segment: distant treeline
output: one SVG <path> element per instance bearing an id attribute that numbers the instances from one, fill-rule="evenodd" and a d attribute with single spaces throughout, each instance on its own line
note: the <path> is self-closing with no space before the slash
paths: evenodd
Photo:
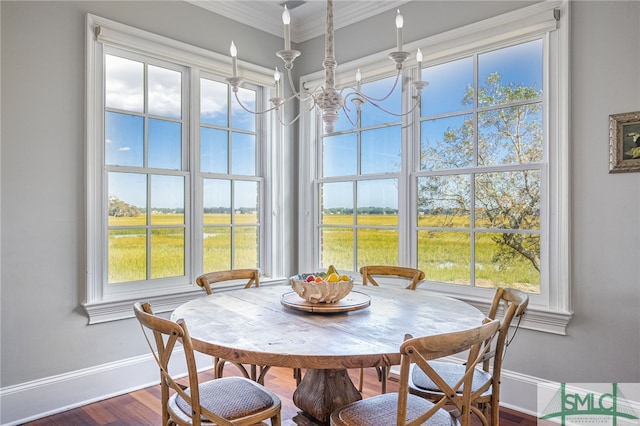
<path id="1" fill-rule="evenodd" d="M 387 207 L 362 207 L 357 209 L 357 214 L 366 215 L 397 215 L 399 210 Z M 341 207 L 337 208 L 332 208 L 324 209 L 323 214 L 342 215 L 346 214 L 348 215 L 353 214 L 353 208 L 348 208 Z"/>

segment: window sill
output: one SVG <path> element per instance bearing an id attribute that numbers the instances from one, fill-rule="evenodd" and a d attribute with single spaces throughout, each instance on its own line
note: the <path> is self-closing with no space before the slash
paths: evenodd
<path id="1" fill-rule="evenodd" d="M 566 329 L 572 317 L 572 312 L 555 311 L 541 307 L 529 305 L 520 327 L 526 329 L 561 335 L 566 335 Z M 132 305 L 142 299 L 138 297 L 126 299 L 87 303 L 83 305 L 89 317 L 89 324 L 96 324 L 125 319 L 134 317 Z M 170 312 L 182 304 L 203 295 L 202 289 L 196 287 L 192 290 L 173 294 L 148 297 L 143 299 L 150 302 L 155 313 Z M 488 312 L 491 301 L 450 295 L 474 306 L 484 312 Z M 261 285 L 281 285 L 288 281 L 284 278 L 261 279 Z M 234 284 L 221 287 L 221 291 L 239 288 L 243 285 Z"/>
<path id="2" fill-rule="evenodd" d="M 544 307 L 533 305 L 530 303 L 519 326 L 520 328 L 560 335 L 566 335 L 566 329 L 573 315 L 571 312 L 565 312 L 552 310 Z M 474 306 L 484 312 L 488 312 L 492 301 L 490 301 L 469 298 L 465 298 L 458 296 L 452 296 L 468 303 Z"/>
<path id="3" fill-rule="evenodd" d="M 88 325 L 97 324 L 126 319 L 134 317 L 133 308 L 134 303 L 142 300 L 147 301 L 151 304 L 155 313 L 171 312 L 179 306 L 197 297 L 201 297 L 205 294 L 201 288 L 195 286 L 191 290 L 170 294 L 145 297 L 134 296 L 126 298 L 120 298 L 116 300 L 88 302 L 83 303 L 83 306 L 88 315 L 89 319 Z M 269 279 L 265 278 L 261 280 L 261 285 L 273 285 L 285 282 L 284 278 L 276 279 Z M 219 286 L 217 291 L 221 291 L 242 288 L 243 284 L 228 284 L 230 285 Z"/>

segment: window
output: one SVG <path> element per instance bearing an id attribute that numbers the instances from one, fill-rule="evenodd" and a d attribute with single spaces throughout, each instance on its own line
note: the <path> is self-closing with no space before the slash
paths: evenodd
<path id="1" fill-rule="evenodd" d="M 326 269 L 330 264 L 341 270 L 358 270 L 360 266 L 367 264 L 398 264 L 398 210 L 399 176 L 401 169 L 401 124 L 398 117 L 389 116 L 365 102 L 360 109 L 355 109 L 353 118 L 342 116 L 336 124 L 336 132 L 322 138 L 322 149 L 320 175 L 318 181 L 320 210 L 320 266 Z M 364 84 L 363 90 L 371 93 L 383 91 L 388 87 L 395 87 L 392 94 L 383 103 L 383 107 L 399 111 L 401 106 L 401 86 L 394 86 L 394 76 Z"/>
<path id="2" fill-rule="evenodd" d="M 188 73 L 186 69 L 155 61 L 113 49 L 105 49 L 104 62 L 105 107 L 104 112 L 104 147 L 107 195 L 107 293 L 122 283 L 142 282 L 186 276 L 186 249 L 190 227 L 185 215 L 186 209 L 185 186 L 188 181 L 188 163 L 187 159 L 188 123 L 182 95 L 187 92 Z"/>
<path id="3" fill-rule="evenodd" d="M 568 32 L 564 18 L 569 11 L 563 3 L 545 3 L 532 6 L 410 45 L 427 53 L 422 71 L 408 65 L 403 71 L 404 84 L 382 106 L 389 111 L 403 111 L 406 117 L 369 113 L 363 104 L 362 114 L 351 120 L 341 119 L 334 134 L 324 135 L 321 127 L 310 114 L 303 128 L 316 145 L 303 154 L 302 174 L 316 189 L 314 196 L 302 197 L 302 211 L 314 211 L 315 215 L 301 216 L 302 227 L 316 236 L 314 247 L 301 255 L 310 271 L 333 264 L 345 270 L 356 271 L 365 264 L 397 264 L 417 267 L 425 271 L 429 288 L 471 301 L 479 306 L 487 306 L 496 286 L 520 287 L 531 295 L 527 327 L 562 334 L 570 316 L 568 263 L 568 135 L 566 131 Z M 362 92 L 376 96 L 394 84 L 386 61 L 342 65 L 344 88 L 355 83 L 345 74 L 357 67 L 366 68 L 368 77 L 363 79 Z M 429 82 L 418 109 L 413 107 L 411 82 L 417 78 Z M 302 78 L 308 86 L 314 88 L 318 74 Z"/>
<path id="4" fill-rule="evenodd" d="M 94 16 L 88 16 L 88 93 L 87 176 L 88 276 L 86 308 L 92 323 L 131 316 L 129 303 L 141 297 L 152 299 L 160 311 L 171 309 L 197 290 L 193 284 L 197 275 L 210 270 L 258 268 L 267 276 L 278 271 L 264 247 L 271 245 L 272 232 L 265 231 L 269 218 L 264 212 L 269 208 L 271 191 L 264 184 L 270 172 L 270 157 L 260 154 L 269 152 L 271 124 L 265 116 L 252 114 L 247 110 L 259 110 L 270 93 L 265 88 L 272 78 L 269 70 L 250 71 L 237 94 L 245 108 L 241 107 L 224 77 L 230 68 L 224 57 Z"/>
<path id="5" fill-rule="evenodd" d="M 540 237 L 545 224 L 541 222 L 541 201 L 544 197 L 543 179 L 546 174 L 544 146 L 543 38 L 536 39 L 487 51 L 426 68 L 422 72 L 423 79 L 432 83 L 433 90 L 422 99 L 420 124 L 419 169 L 417 173 L 417 264 L 432 281 L 475 287 L 495 288 L 501 286 L 518 288 L 533 294 L 541 294 L 540 270 L 541 254 Z"/>

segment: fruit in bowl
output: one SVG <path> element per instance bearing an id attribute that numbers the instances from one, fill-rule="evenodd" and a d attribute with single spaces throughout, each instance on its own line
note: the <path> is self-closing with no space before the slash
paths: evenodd
<path id="1" fill-rule="evenodd" d="M 334 303 L 340 300 L 350 293 L 353 287 L 353 278 L 347 275 L 341 274 L 331 265 L 326 273 L 320 272 L 313 274 L 301 274 L 291 277 L 290 280 L 293 290 L 302 298 L 311 303 Z"/>

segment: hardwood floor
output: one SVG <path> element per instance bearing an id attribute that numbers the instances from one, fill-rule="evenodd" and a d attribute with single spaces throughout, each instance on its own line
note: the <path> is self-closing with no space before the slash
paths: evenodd
<path id="1" fill-rule="evenodd" d="M 84 406 L 24 424 L 31 426 L 90 426 L 94 425 L 127 426 L 160 425 L 161 421 L 160 394 L 160 389 L 158 385 Z M 291 369 L 281 368 L 271 368 L 264 383 L 282 399 L 282 417 L 285 424 L 293 424 L 285 422 L 297 414 L 298 410 L 292 402 L 292 395 L 295 389 L 295 382 Z M 502 426 L 537 426 L 536 418 L 510 410 L 502 408 L 500 417 Z M 378 394 L 381 388 L 374 369 L 365 369 L 365 377 L 363 393 L 364 398 Z M 392 375 L 388 383 L 388 392 L 397 391 L 397 382 Z M 226 366 L 225 375 L 238 374 L 234 366 Z M 205 372 L 199 375 L 201 380 L 210 380 L 213 375 L 209 372 Z M 355 384 L 358 380 L 359 371 L 354 370 L 349 372 Z M 481 423 L 475 419 L 476 425 Z"/>

